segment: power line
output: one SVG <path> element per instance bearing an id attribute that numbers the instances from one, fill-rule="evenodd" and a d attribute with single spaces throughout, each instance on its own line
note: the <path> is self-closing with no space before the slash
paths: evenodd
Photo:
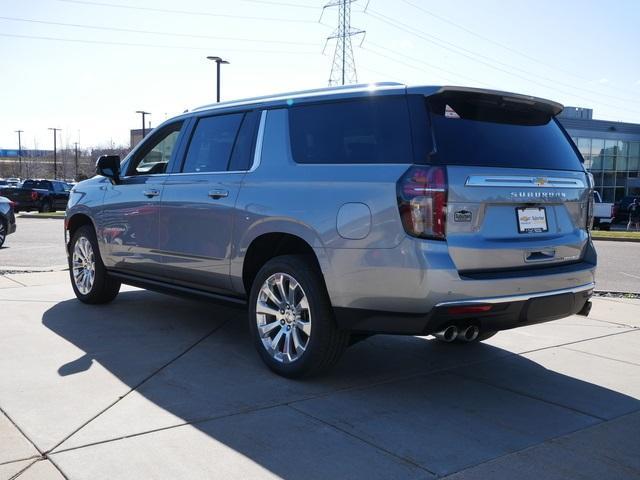
<path id="1" fill-rule="evenodd" d="M 404 23 L 393 19 L 385 15 L 369 10 L 366 12 L 377 20 L 436 45 L 444 49 L 465 57 L 494 69 L 544 87 L 553 89 L 593 103 L 598 103 L 612 108 L 626 110 L 638 114 L 640 111 L 627 108 L 627 107 L 608 104 L 600 101 L 596 102 L 589 98 L 578 95 L 574 91 L 568 92 L 560 90 L 555 85 L 562 85 L 562 83 L 509 65 L 486 56 L 482 55 L 439 38 L 433 35 L 427 34 Z M 523 72 L 525 75 L 518 74 L 495 65 L 493 63 L 505 66 L 509 68 Z M 531 76 L 536 76 L 553 83 L 551 85 L 545 84 L 531 78 Z M 581 89 L 573 85 L 563 84 L 573 89 Z M 599 96 L 605 96 L 598 92 L 589 92 Z M 446 47 L 443 43 L 452 46 L 453 48 Z M 484 61 L 479 58 L 483 58 L 489 61 Z"/>
<path id="2" fill-rule="evenodd" d="M 457 72 L 445 69 L 439 66 L 426 62 L 423 60 L 413 57 L 407 55 L 393 50 L 389 48 L 379 44 L 369 41 L 368 40 L 367 45 L 371 45 L 378 49 L 389 52 L 395 56 L 398 56 L 406 59 L 410 61 L 416 62 L 426 66 L 432 69 L 441 71 L 446 73 L 452 75 L 457 78 L 478 83 L 477 79 L 463 75 Z M 365 49 L 374 53 L 376 52 L 368 48 L 361 46 L 361 48 Z"/>
<path id="3" fill-rule="evenodd" d="M 466 57 L 495 69 L 511 74 L 513 72 L 508 72 L 493 65 L 494 63 L 520 72 L 526 75 L 534 76 L 554 84 L 562 85 L 569 88 L 581 90 L 594 95 L 603 96 L 625 102 L 640 102 L 640 100 L 633 100 L 609 95 L 562 82 L 532 72 L 497 60 L 494 58 L 486 56 L 460 46 L 456 44 L 442 39 L 434 35 L 428 34 L 397 20 L 391 18 L 378 12 L 373 11 L 373 18 L 403 30 L 413 30 L 406 33 L 410 33 L 450 51 Z M 458 51 L 450 49 L 440 44 L 443 43 L 470 55 L 466 55 Z M 481 58 L 493 63 L 487 63 L 477 59 Z M 625 107 L 615 107 L 619 109 Z"/>
<path id="4" fill-rule="evenodd" d="M 182 33 L 132 29 L 94 25 L 58 22 L 21 18 L 0 16 L 0 20 L 50 25 L 107 31 L 112 31 L 142 34 L 158 35 L 189 38 L 194 38 L 218 40 L 225 40 L 245 42 L 283 44 L 296 45 L 316 45 L 316 43 L 260 39 L 253 39 L 233 37 L 225 37 Z"/>
<path id="5" fill-rule="evenodd" d="M 0 33 L 0 36 L 7 37 L 31 39 L 51 41 L 71 42 L 75 43 L 96 44 L 119 46 L 141 47 L 150 48 L 177 49 L 211 51 L 211 47 L 201 47 L 183 46 L 169 45 L 147 44 L 124 42 L 115 42 L 80 39 L 74 39 L 54 37 L 44 36 L 27 35 Z M 228 52 L 245 52 L 269 54 L 271 53 L 280 54 L 294 54 L 309 55 L 319 53 L 314 51 L 294 51 L 272 50 L 238 49 L 224 49 Z"/>
<path id="6" fill-rule="evenodd" d="M 105 2 L 98 2 L 83 0 L 57 0 L 63 2 L 85 5 L 125 9 L 143 11 L 149 11 L 163 13 L 180 14 L 185 15 L 206 16 L 250 20 L 269 21 L 295 23 L 305 23 L 318 24 L 314 21 L 298 19 L 274 17 L 248 16 L 227 14 L 197 11 L 168 9 L 153 7 L 147 7 L 109 3 Z"/>
<path id="7" fill-rule="evenodd" d="M 559 68 L 556 66 L 548 64 L 519 50 L 513 48 L 484 35 L 478 33 L 464 26 L 424 8 L 408 0 L 400 0 L 404 3 L 420 11 L 441 21 L 451 25 L 470 34 L 518 55 L 545 66 L 555 71 L 559 71 L 565 74 L 584 81 L 590 81 L 590 79 L 577 75 L 573 72 Z"/>

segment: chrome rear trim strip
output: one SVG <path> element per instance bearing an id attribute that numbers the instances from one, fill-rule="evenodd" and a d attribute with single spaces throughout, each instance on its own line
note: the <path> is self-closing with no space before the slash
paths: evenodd
<path id="1" fill-rule="evenodd" d="M 586 188 L 585 181 L 577 178 L 534 176 L 506 176 L 472 175 L 466 179 L 465 186 L 474 187 L 521 187 L 544 188 Z"/>
<path id="2" fill-rule="evenodd" d="M 595 283 L 591 282 L 580 286 L 565 289 L 542 292 L 526 294 L 497 297 L 492 297 L 479 299 L 443 302 L 438 304 L 437 303 L 436 308 L 442 307 L 487 304 L 494 304 L 515 302 L 526 301 L 535 298 L 540 298 L 558 295 L 571 293 L 575 294 L 595 289 Z"/>

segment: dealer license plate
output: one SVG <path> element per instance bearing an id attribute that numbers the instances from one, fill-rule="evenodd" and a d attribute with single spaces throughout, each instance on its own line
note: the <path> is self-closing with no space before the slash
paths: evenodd
<path id="1" fill-rule="evenodd" d="M 524 207 L 522 208 L 516 208 L 517 219 L 518 223 L 518 233 L 542 233 L 548 231 L 548 227 L 545 208 L 541 207 Z"/>

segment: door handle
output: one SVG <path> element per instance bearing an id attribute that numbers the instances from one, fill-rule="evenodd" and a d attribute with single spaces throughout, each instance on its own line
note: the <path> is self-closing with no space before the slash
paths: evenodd
<path id="1" fill-rule="evenodd" d="M 213 199 L 219 199 L 227 197 L 229 194 L 228 190 L 216 189 L 214 190 L 209 191 L 208 196 Z"/>
<path id="2" fill-rule="evenodd" d="M 150 189 L 152 190 L 147 190 L 143 191 L 143 193 L 145 196 L 150 198 L 155 197 L 160 195 L 160 193 L 159 191 L 155 189 Z"/>

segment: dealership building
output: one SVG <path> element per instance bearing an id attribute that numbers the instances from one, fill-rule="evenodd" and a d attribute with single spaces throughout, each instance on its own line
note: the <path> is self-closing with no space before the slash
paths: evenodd
<path id="1" fill-rule="evenodd" d="M 565 107 L 564 111 L 559 115 L 559 120 L 572 138 L 585 159 L 585 167 L 593 174 L 595 181 L 595 187 L 600 193 L 604 202 L 615 202 L 628 195 L 640 195 L 640 124 L 625 123 L 592 119 L 593 113 L 592 109 L 573 107 Z"/>

